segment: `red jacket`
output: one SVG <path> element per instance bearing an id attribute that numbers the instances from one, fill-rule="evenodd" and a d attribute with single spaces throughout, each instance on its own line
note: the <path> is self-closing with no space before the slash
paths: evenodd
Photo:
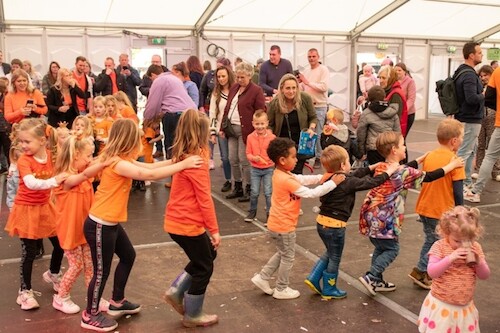
<path id="1" fill-rule="evenodd" d="M 389 101 L 389 103 L 394 103 L 394 101 L 391 101 L 391 97 L 396 94 L 399 95 L 403 102 L 403 105 L 402 110 L 398 110 L 400 121 L 401 133 L 405 138 L 407 134 L 407 129 L 408 111 L 406 99 L 405 94 L 401 87 L 400 83 L 397 80 L 392 86 L 389 92 L 384 100 Z"/>
<path id="2" fill-rule="evenodd" d="M 247 136 L 255 130 L 252 125 L 252 121 L 254 112 L 259 109 L 266 110 L 264 93 L 261 87 L 251 82 L 250 82 L 238 99 L 238 109 L 239 113 L 243 140 L 246 145 Z M 224 117 L 228 117 L 229 110 L 232 100 L 240 88 L 240 84 L 235 83 L 230 89 L 226 106 L 224 112 Z"/>

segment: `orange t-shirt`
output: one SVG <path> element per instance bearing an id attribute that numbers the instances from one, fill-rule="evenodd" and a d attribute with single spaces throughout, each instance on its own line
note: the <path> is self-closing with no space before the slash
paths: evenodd
<path id="1" fill-rule="evenodd" d="M 94 133 L 95 138 L 99 137 L 102 138 L 108 138 L 113 122 L 111 118 L 99 119 L 99 120 L 93 116 L 92 120 Z M 104 148 L 105 144 L 99 144 L 99 149 L 98 153 L 101 153 Z"/>
<path id="2" fill-rule="evenodd" d="M 441 178 L 431 182 L 427 182 L 423 183 L 416 205 L 416 212 L 420 215 L 431 218 L 440 219 L 442 214 L 455 206 L 453 187 L 453 181 L 456 181 L 465 179 L 465 169 L 462 167 L 453 170 Z M 456 154 L 452 151 L 448 149 L 440 147 L 430 152 L 426 157 L 422 166 L 422 171 L 432 171 L 442 167 L 449 163 L 454 158 L 456 158 Z"/>
<path id="3" fill-rule="evenodd" d="M 154 161 L 152 154 L 153 150 L 153 143 L 148 142 L 148 139 L 153 139 L 155 136 L 155 130 L 151 128 L 146 128 L 144 134 L 141 138 L 143 149 L 141 155 L 142 156 L 144 156 L 144 162 L 147 163 L 153 163 Z"/>
<path id="4" fill-rule="evenodd" d="M 120 114 L 122 118 L 126 118 L 131 119 L 137 124 L 139 124 L 139 119 L 137 115 L 133 109 L 127 106 L 126 105 L 123 109 L 119 110 L 119 114 Z"/>
<path id="5" fill-rule="evenodd" d="M 21 109 L 25 107 L 29 99 L 32 99 L 36 105 L 36 113 L 39 115 L 45 115 L 48 110 L 43 95 L 39 90 L 35 89 L 31 94 L 24 92 L 13 92 L 9 93 L 5 96 L 4 109 L 4 115 L 6 120 L 11 123 L 17 123 L 24 119 L 25 117 L 21 110 Z"/>
<path id="6" fill-rule="evenodd" d="M 127 210 L 129 195 L 132 183 L 132 179 L 117 174 L 114 168 L 119 161 L 117 161 L 108 166 L 103 169 L 99 186 L 95 195 L 95 199 L 89 213 L 94 216 L 105 221 L 115 223 L 127 221 Z"/>
<path id="7" fill-rule="evenodd" d="M 219 229 L 213 201 L 211 194 L 211 183 L 208 165 L 208 154 L 204 154 L 204 164 L 199 168 L 186 169 L 173 175 L 171 191 L 165 211 L 164 226 L 164 230 L 169 233 L 187 236 L 197 236 L 205 232 L 205 228 L 212 234 L 219 232 Z"/>
<path id="8" fill-rule="evenodd" d="M 289 172 L 285 172 L 279 169 L 275 169 L 273 173 L 272 184 L 273 191 L 272 192 L 270 214 L 268 220 L 268 230 L 279 233 L 287 233 L 295 230 L 298 220 L 301 202 L 301 198 L 294 194 L 301 186 L 298 180 Z"/>
<path id="9" fill-rule="evenodd" d="M 468 304 L 473 299 L 476 283 L 476 272 L 474 267 L 470 267 L 465 263 L 465 259 L 458 259 L 454 261 L 442 275 L 433 279 L 431 290 L 431 294 L 438 299 L 449 304 L 464 305 Z M 448 256 L 454 251 L 451 247 L 447 239 L 441 239 L 436 241 L 430 250 L 428 254 L 441 258 Z M 478 254 L 481 259 L 485 258 L 481 245 L 475 241 L 473 245 L 478 249 Z"/>
<path id="10" fill-rule="evenodd" d="M 50 189 L 42 190 L 29 190 L 24 183 L 23 178 L 24 176 L 32 174 L 36 179 L 50 179 L 53 175 L 53 166 L 50 152 L 47 150 L 47 163 L 41 163 L 35 160 L 33 156 L 22 154 L 19 158 L 17 163 L 19 174 L 19 184 L 18 191 L 13 202 L 16 204 L 27 205 L 39 205 L 46 204 L 49 200 L 51 191 Z"/>
<path id="11" fill-rule="evenodd" d="M 73 70 L 72 74 L 77 83 L 79 88 L 83 90 L 85 89 L 87 82 L 86 84 L 87 79 L 85 74 L 83 74 L 80 76 L 78 76 Z M 77 96 L 77 106 L 79 111 L 83 111 L 86 110 L 86 106 L 85 99 L 83 99 Z"/>
<path id="12" fill-rule="evenodd" d="M 62 184 L 53 190 L 56 200 L 55 204 L 56 212 L 56 230 L 60 245 L 65 250 L 71 250 L 79 246 L 87 243 L 83 231 L 84 222 L 88 215 L 91 206 L 94 200 L 94 194 L 92 184 L 92 180 L 87 180 L 67 191 Z"/>
<path id="13" fill-rule="evenodd" d="M 497 102 L 496 100 L 497 109 L 499 108 L 500 104 L 500 69 L 496 68 L 490 78 L 488 85 L 489 86 L 496 89 L 496 96 Z M 495 127 L 500 127 L 500 112 L 496 112 L 495 121 Z"/>
<path id="14" fill-rule="evenodd" d="M 112 86 L 112 94 L 115 94 L 117 91 L 118 93 L 117 80 L 116 72 L 113 70 L 109 75 L 111 80 Z"/>

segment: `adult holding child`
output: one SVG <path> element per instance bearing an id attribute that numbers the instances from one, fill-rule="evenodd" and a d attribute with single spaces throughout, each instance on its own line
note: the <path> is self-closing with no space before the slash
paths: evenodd
<path id="1" fill-rule="evenodd" d="M 49 89 L 47 96 L 48 118 L 49 126 L 58 127 L 60 123 L 66 123 L 67 127 L 71 128 L 73 121 L 79 114 L 77 100 L 77 96 L 81 98 L 86 98 L 86 94 L 77 84 L 71 72 L 67 68 L 62 68 L 58 71 L 56 83 Z"/>
<path id="2" fill-rule="evenodd" d="M 47 107 L 43 96 L 41 92 L 33 87 L 33 86 L 30 82 L 29 74 L 20 68 L 12 73 L 11 82 L 11 86 L 12 92 L 6 95 L 5 100 L 5 119 L 11 123 L 17 123 L 26 118 L 39 117 L 47 113 Z"/>
<path id="3" fill-rule="evenodd" d="M 250 81 L 253 74 L 253 66 L 247 63 L 241 63 L 235 68 L 236 78 L 236 83 L 230 88 L 227 103 L 224 112 L 223 118 L 230 120 L 232 132 L 230 136 L 226 134 L 230 133 L 226 129 L 225 134 L 228 138 L 229 158 L 231 164 L 232 174 L 235 181 L 235 186 L 233 191 L 225 198 L 229 199 L 238 198 L 240 202 L 246 202 L 250 200 L 249 196 L 251 191 L 250 180 L 250 167 L 246 155 L 246 141 L 248 136 L 253 130 L 252 121 L 254 112 L 259 109 L 266 110 L 264 95 L 262 89 Z M 246 185 L 245 191 L 243 191 L 243 181 Z"/>
<path id="4" fill-rule="evenodd" d="M 407 134 L 408 114 L 408 107 L 405 95 L 397 76 L 396 71 L 392 66 L 382 66 L 378 73 L 379 82 L 381 87 L 385 89 L 386 96 L 385 100 L 389 102 L 390 104 L 394 103 L 398 103 L 398 116 L 400 121 L 401 133 L 405 139 Z"/>
<path id="5" fill-rule="evenodd" d="M 311 97 L 305 92 L 298 90 L 299 83 L 296 77 L 292 74 L 285 74 L 281 79 L 278 88 L 278 92 L 269 105 L 268 115 L 269 119 L 269 125 L 273 132 L 278 137 L 282 137 L 291 139 L 298 145 L 301 131 L 306 130 L 311 137 L 316 133 L 316 128 L 318 120 L 317 115 Z M 292 172 L 296 174 L 301 174 L 306 160 L 304 157 L 298 156 L 298 161 Z"/>

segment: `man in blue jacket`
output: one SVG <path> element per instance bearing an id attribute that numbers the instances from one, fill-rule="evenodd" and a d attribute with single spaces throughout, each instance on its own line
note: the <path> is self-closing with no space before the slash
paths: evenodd
<path id="1" fill-rule="evenodd" d="M 464 64 L 460 65 L 457 69 L 454 74 L 456 93 L 459 110 L 455 118 L 464 124 L 464 137 L 463 142 L 457 153 L 458 156 L 463 158 L 465 162 L 466 179 L 464 181 L 464 187 L 470 187 L 472 183 L 471 176 L 475 145 L 479 133 L 484 112 L 484 103 L 483 86 L 474 68 L 474 67 L 482 62 L 482 50 L 478 42 L 467 42 L 463 48 Z M 459 77 L 458 73 L 465 70 Z"/>

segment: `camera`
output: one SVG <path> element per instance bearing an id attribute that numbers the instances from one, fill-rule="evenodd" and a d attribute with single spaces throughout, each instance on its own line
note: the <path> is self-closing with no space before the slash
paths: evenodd
<path id="1" fill-rule="evenodd" d="M 293 73 L 294 76 L 298 78 L 300 74 L 300 71 L 298 70 L 294 70 Z"/>

